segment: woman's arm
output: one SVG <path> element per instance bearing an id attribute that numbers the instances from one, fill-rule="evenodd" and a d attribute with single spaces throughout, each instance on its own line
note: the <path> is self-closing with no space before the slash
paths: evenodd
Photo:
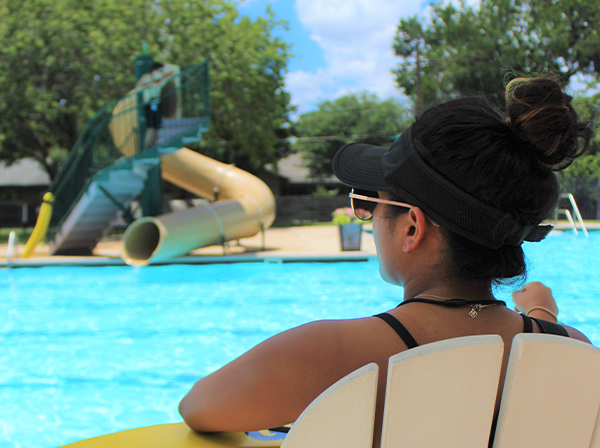
<path id="1" fill-rule="evenodd" d="M 345 367 L 339 329 L 342 321 L 318 321 L 289 330 L 270 338 L 212 374 L 199 380 L 182 400 L 179 406 L 180 412 L 185 421 L 192 429 L 205 432 L 255 430 L 278 426 L 293 422 L 312 400 L 329 386 L 352 370 L 352 366 Z"/>
<path id="2" fill-rule="evenodd" d="M 513 292 L 512 297 L 516 307 L 516 310 L 524 314 L 537 318 L 553 322 L 558 322 L 557 316 L 560 311 L 552 294 L 552 290 L 539 282 L 530 282 L 520 290 Z"/>
<path id="3" fill-rule="evenodd" d="M 552 290 L 539 282 L 530 282 L 524 286 L 521 290 L 513 292 L 512 296 L 516 311 L 520 312 L 529 316 L 548 321 L 554 322 L 558 321 L 557 317 L 559 312 L 556 302 L 552 294 Z M 570 337 L 590 343 L 592 342 L 582 333 L 571 327 L 565 326 Z"/>

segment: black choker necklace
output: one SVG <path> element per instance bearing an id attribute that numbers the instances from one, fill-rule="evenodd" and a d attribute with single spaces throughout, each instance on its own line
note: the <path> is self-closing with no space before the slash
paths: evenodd
<path id="1" fill-rule="evenodd" d="M 440 296 L 428 294 L 420 294 L 411 299 L 407 299 L 398 306 L 413 302 L 432 304 L 453 307 L 467 306 L 472 307 L 468 314 L 473 319 L 477 317 L 478 313 L 485 308 L 498 305 L 505 306 L 507 305 L 504 301 L 493 299 L 495 300 L 468 301 L 463 299 L 453 298 L 448 298 Z M 436 299 L 438 300 L 431 300 Z"/>

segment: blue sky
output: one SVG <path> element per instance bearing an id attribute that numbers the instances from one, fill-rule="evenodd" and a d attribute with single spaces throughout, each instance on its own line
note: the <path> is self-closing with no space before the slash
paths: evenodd
<path id="1" fill-rule="evenodd" d="M 324 56 L 323 50 L 316 41 L 311 38 L 309 29 L 305 28 L 298 18 L 295 10 L 294 1 L 286 0 L 244 0 L 240 5 L 239 10 L 241 14 L 248 15 L 253 18 L 264 14 L 269 4 L 276 14 L 276 18 L 285 20 L 289 25 L 289 30 L 285 30 L 279 29 L 276 34 L 284 38 L 287 43 L 293 43 L 293 50 L 294 56 L 290 61 L 287 69 L 291 71 L 302 70 L 316 71 L 319 67 L 324 67 L 326 63 Z"/>
<path id="2" fill-rule="evenodd" d="M 381 98 L 402 98 L 401 92 L 396 88 L 391 70 L 397 62 L 391 47 L 397 24 L 401 18 L 423 13 L 426 3 L 408 0 L 241 0 L 239 6 L 240 13 L 252 17 L 264 14 L 269 4 L 278 18 L 289 22 L 289 31 L 278 31 L 286 42 L 293 44 L 292 51 L 294 56 L 289 62 L 285 88 L 292 94 L 292 103 L 298 106 L 299 113 L 315 109 L 315 105 L 324 100 L 334 99 L 346 93 L 366 90 L 375 93 Z"/>
<path id="3" fill-rule="evenodd" d="M 391 47 L 399 19 L 419 15 L 424 15 L 431 0 L 238 0 L 241 14 L 253 17 L 264 14 L 269 4 L 278 18 L 289 22 L 289 31 L 278 31 L 286 42 L 293 44 L 292 51 L 294 56 L 289 62 L 285 88 L 292 94 L 292 104 L 298 106 L 298 113 L 314 110 L 319 102 L 333 99 L 350 92 L 370 91 L 383 99 L 392 97 L 401 100 L 407 100 L 396 87 L 391 70 L 400 61 L 394 55 Z M 585 78 L 577 75 L 570 84 L 569 89 L 574 95 L 586 89 Z M 479 4 L 479 0 L 466 0 L 467 4 L 475 6 Z M 446 0 L 458 4 L 460 0 Z"/>

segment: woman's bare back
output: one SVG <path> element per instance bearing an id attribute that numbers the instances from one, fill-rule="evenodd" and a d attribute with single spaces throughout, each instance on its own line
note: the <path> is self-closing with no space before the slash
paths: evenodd
<path id="1" fill-rule="evenodd" d="M 279 334 L 265 341 L 221 369 L 198 382 L 181 403 L 180 410 L 189 426 L 199 431 L 223 431 L 256 430 L 292 423 L 312 400 L 332 384 L 349 373 L 371 362 L 379 365 L 379 379 L 375 435 L 379 436 L 383 412 L 388 358 L 408 348 L 386 322 L 375 317 L 349 320 L 317 321 Z M 469 307 L 450 308 L 414 303 L 388 312 L 402 322 L 420 345 L 456 337 L 483 334 L 499 334 L 505 342 L 505 356 L 502 375 L 503 379 L 512 337 L 523 331 L 522 316 L 503 307 L 491 307 L 481 311 L 475 320 L 468 315 Z"/>

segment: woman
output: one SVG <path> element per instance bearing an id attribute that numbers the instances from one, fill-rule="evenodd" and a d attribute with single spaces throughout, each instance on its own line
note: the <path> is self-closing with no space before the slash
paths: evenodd
<path id="1" fill-rule="evenodd" d="M 374 235 L 382 278 L 404 288 L 404 303 L 386 313 L 363 319 L 313 322 L 272 337 L 214 373 L 198 381 L 180 404 L 180 412 L 190 427 L 199 431 L 255 430 L 292 423 L 312 400 L 337 380 L 371 361 L 380 365 L 375 436 L 381 426 L 388 357 L 411 347 L 450 338 L 482 334 L 499 334 L 505 342 L 504 371 L 513 337 L 520 332 L 554 332 L 589 342 L 585 336 L 574 329 L 545 322 L 553 321 L 558 310 L 549 290 L 540 284 L 530 284 L 513 296 L 519 310 L 540 320 L 535 321 L 507 309 L 492 293 L 493 284 L 526 274 L 521 242 L 542 240 L 552 227 L 539 225 L 553 210 L 559 194 L 554 169 L 565 167 L 586 148 L 592 131 L 579 122 L 570 99 L 553 79 L 541 78 L 514 80 L 507 88 L 507 117 L 501 115 L 483 99 L 475 98 L 451 101 L 428 110 L 387 149 L 352 143 L 340 149 L 333 162 L 333 170 L 340 180 L 355 189 L 351 194 L 352 205 L 372 213 Z"/>

